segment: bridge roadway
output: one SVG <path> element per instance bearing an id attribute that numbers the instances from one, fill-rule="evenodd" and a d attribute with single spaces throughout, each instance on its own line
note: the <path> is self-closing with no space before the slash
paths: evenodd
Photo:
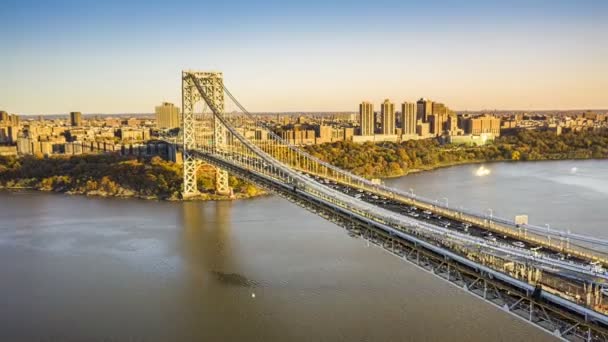
<path id="1" fill-rule="evenodd" d="M 485 226 L 473 226 L 453 218 L 443 219 L 437 214 L 426 210 L 420 214 L 410 207 L 405 206 L 397 200 L 392 200 L 365 192 L 360 188 L 315 175 L 298 172 L 298 176 L 304 176 L 304 182 L 314 179 L 314 183 L 336 190 L 342 195 L 348 196 L 347 202 L 354 200 L 372 204 L 373 218 L 385 217 L 379 221 L 385 224 L 387 219 L 393 224 L 399 225 L 404 223 L 403 216 L 396 217 L 386 212 L 403 214 L 404 208 L 408 216 L 415 217 L 405 221 L 405 225 L 414 225 L 434 234 L 447 235 L 461 243 L 468 243 L 472 245 L 478 245 L 499 253 L 506 259 L 516 257 L 522 262 L 528 263 L 547 272 L 557 275 L 562 279 L 569 279 L 575 282 L 573 286 L 581 288 L 577 291 L 561 291 L 560 295 L 579 302 L 580 298 L 587 295 L 579 290 L 583 288 L 588 291 L 585 284 L 591 284 L 595 286 L 596 296 L 601 297 L 599 292 L 608 280 L 608 275 L 604 270 L 588 264 L 586 259 L 557 253 L 551 249 L 541 251 L 537 248 L 526 248 L 529 240 L 522 240 L 505 235 L 493 235 Z M 220 158 L 229 158 L 251 169 L 263 170 L 271 166 L 261 160 L 231 153 L 223 153 Z M 559 292 L 559 286 L 553 286 L 555 291 Z M 369 211 L 371 207 L 366 207 L 363 212 Z M 596 302 L 593 306 L 598 306 L 602 303 Z M 382 215 L 383 209 L 389 209 Z M 589 306 L 593 305 L 586 299 Z M 459 224 L 462 229 L 458 230 Z M 356 204 L 354 210 L 358 209 Z"/>
<path id="2" fill-rule="evenodd" d="M 522 256 L 537 263 L 541 260 L 550 261 L 552 265 L 578 272 L 582 272 L 586 275 L 583 281 L 590 280 L 602 286 L 608 282 L 608 273 L 597 260 L 605 260 L 606 253 L 571 243 L 558 246 L 544 241 L 533 233 L 522 232 L 507 227 L 474 217 L 433 205 L 428 205 L 428 201 L 414 200 L 408 197 L 404 197 L 395 190 L 387 193 L 388 188 L 371 183 L 366 180 L 363 186 L 359 183 L 347 183 L 342 180 L 308 172 L 304 170 L 298 170 L 299 174 L 312 179 L 344 194 L 371 204 L 409 217 L 418 221 L 430 223 L 437 228 L 442 227 L 449 231 L 462 233 L 467 236 L 480 238 L 473 242 L 498 245 L 502 248 L 507 248 L 509 254 Z M 262 168 L 263 161 L 255 158 L 250 158 L 240 155 L 230 155 L 229 157 L 249 166 Z M 577 238 L 593 239 L 594 238 L 573 234 Z M 571 248 L 577 246 L 581 249 Z"/>
<path id="3" fill-rule="evenodd" d="M 546 291 L 475 261 L 469 259 L 472 248 L 485 249 L 477 240 L 458 240 L 458 236 L 446 234 L 445 228 L 441 227 L 435 232 L 417 227 L 409 229 L 403 227 L 397 228 L 370 218 L 314 195 L 297 185 L 291 184 L 266 174 L 254 171 L 242 165 L 237 156 L 216 155 L 198 151 L 198 157 L 207 162 L 248 180 L 289 200 L 349 230 L 352 235 L 360 236 L 393 254 L 474 295 L 564 340 L 581 341 L 608 341 L 608 317 L 590 308 L 568 300 L 559 295 Z M 511 253 L 507 253 L 509 258 L 516 258 Z M 386 210 L 378 207 L 379 212 Z"/>
<path id="4" fill-rule="evenodd" d="M 326 185 L 339 185 L 338 190 L 351 188 L 361 193 L 363 199 L 368 194 L 382 198 L 381 202 L 389 200 L 394 204 L 406 204 L 424 211 L 428 211 L 437 216 L 441 216 L 452 225 L 453 222 L 472 225 L 487 233 L 483 235 L 488 241 L 501 240 L 501 236 L 509 242 L 519 241 L 523 243 L 523 247 L 540 248 L 558 258 L 577 262 L 582 261 L 595 264 L 588 266 L 599 272 L 604 272 L 604 268 L 608 267 L 608 240 L 593 237 L 574 233 L 524 224 L 519 225 L 510 220 L 494 216 L 489 217 L 470 210 L 455 210 L 436 201 L 374 183 L 354 175 L 355 183 L 350 178 L 348 183 L 339 178 L 310 173 L 305 170 L 298 170 L 303 173 L 323 180 Z M 424 219 L 424 215 L 419 213 L 415 217 Z M 368 203 L 380 204 L 371 198 Z M 413 213 L 404 213 L 414 217 Z M 352 190 L 350 195 L 357 195 Z M 494 233 L 489 235 L 487 232 Z"/>
<path id="5" fill-rule="evenodd" d="M 324 184 L 332 188 L 367 202 L 410 217 L 452 230 L 462 232 L 477 237 L 482 238 L 489 243 L 494 243 L 506 245 L 511 245 L 522 250 L 532 252 L 531 255 L 542 256 L 558 261 L 563 260 L 570 264 L 575 264 L 601 276 L 608 276 L 607 272 L 596 265 L 589 264 L 593 261 L 577 255 L 565 254 L 563 250 L 559 250 L 542 244 L 537 244 L 522 236 L 517 236 L 500 234 L 484 225 L 476 225 L 469 222 L 452 217 L 443 217 L 435 211 L 413 205 L 409 205 L 399 200 L 386 197 L 359 188 L 311 174 L 307 175 Z"/>

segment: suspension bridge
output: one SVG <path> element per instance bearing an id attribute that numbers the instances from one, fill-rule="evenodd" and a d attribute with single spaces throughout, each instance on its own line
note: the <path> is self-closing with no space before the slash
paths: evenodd
<path id="1" fill-rule="evenodd" d="M 223 74 L 218 72 L 182 71 L 182 124 L 178 137 L 164 137 L 182 151 L 184 178 L 183 197 L 187 199 L 198 194 L 196 173 L 202 163 L 216 167 L 216 191 L 222 194 L 230 194 L 229 174 L 245 179 L 347 229 L 350 235 L 363 238 L 396 256 L 473 295 L 563 340 L 576 341 L 608 341 L 608 302 L 604 299 L 608 291 L 608 241 L 567 231 L 516 223 L 511 220 L 472 211 L 456 210 L 443 203 L 379 184 L 340 169 L 317 158 L 281 138 L 258 116 L 247 111 L 224 85 Z M 225 110 L 229 104 L 234 110 Z"/>

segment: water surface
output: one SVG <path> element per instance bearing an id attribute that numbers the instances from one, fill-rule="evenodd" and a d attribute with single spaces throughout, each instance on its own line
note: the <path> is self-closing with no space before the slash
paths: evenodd
<path id="1" fill-rule="evenodd" d="M 94 198 L 41 193 L 0 193 L 0 341 L 165 341 L 169 340 L 282 341 L 551 341 L 552 337 L 509 315 L 358 239 L 351 238 L 340 228 L 277 197 L 269 197 L 231 202 L 179 203 Z M 395 186 L 438 197 L 448 196 L 450 204 L 479 208 L 493 207 L 497 213 L 510 215 L 524 211 L 534 220 L 606 235 L 601 225 L 608 217 L 605 210 L 608 163 L 593 162 L 571 162 L 485 165 L 492 170 L 487 177 L 474 177 L 475 165 L 449 168 L 387 181 Z"/>

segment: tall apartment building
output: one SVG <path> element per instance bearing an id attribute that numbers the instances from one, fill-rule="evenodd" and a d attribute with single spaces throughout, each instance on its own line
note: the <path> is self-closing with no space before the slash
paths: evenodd
<path id="1" fill-rule="evenodd" d="M 82 116 L 81 112 L 71 112 L 70 114 L 70 118 L 71 126 L 76 127 L 81 127 L 82 125 Z"/>
<path id="2" fill-rule="evenodd" d="M 387 135 L 395 135 L 395 115 L 394 104 L 389 99 L 385 99 L 381 106 L 381 124 L 382 134 Z"/>
<path id="3" fill-rule="evenodd" d="M 20 124 L 20 119 L 18 115 L 14 114 L 9 114 L 5 111 L 0 111 L 0 125 L 5 127 L 12 126 L 19 126 Z"/>
<path id="4" fill-rule="evenodd" d="M 449 115 L 448 118 L 446 128 L 447 132 L 448 130 L 449 135 L 456 135 L 458 132 L 459 126 L 458 128 L 458 123 L 457 116 L 455 115 Z"/>
<path id="5" fill-rule="evenodd" d="M 375 125 L 374 118 L 373 103 L 363 101 L 359 106 L 360 135 L 367 136 L 374 135 L 374 131 Z"/>
<path id="6" fill-rule="evenodd" d="M 426 99 L 422 98 L 417 101 L 417 120 L 421 120 L 421 121 L 426 123 L 427 122 L 429 117 L 433 112 L 433 101 Z"/>
<path id="7" fill-rule="evenodd" d="M 432 105 L 432 113 L 434 114 L 443 115 L 447 115 L 448 113 L 448 109 L 443 103 L 433 102 Z"/>
<path id="8" fill-rule="evenodd" d="M 401 106 L 401 126 L 402 134 L 409 135 L 416 135 L 416 124 L 417 116 L 416 107 L 416 103 L 408 102 L 403 102 Z"/>
<path id="9" fill-rule="evenodd" d="M 159 106 L 155 107 L 155 112 L 156 124 L 157 128 L 162 129 L 170 129 L 180 127 L 179 108 L 174 106 L 172 103 L 164 102 Z"/>
<path id="10" fill-rule="evenodd" d="M 425 123 L 421 121 L 418 121 L 417 123 L 417 127 L 416 131 L 417 135 L 418 135 L 425 138 L 429 136 L 430 132 L 430 125 L 429 123 Z"/>
<path id="11" fill-rule="evenodd" d="M 430 114 L 428 118 L 430 133 L 436 135 L 440 135 L 442 132 L 442 116 L 438 114 Z"/>

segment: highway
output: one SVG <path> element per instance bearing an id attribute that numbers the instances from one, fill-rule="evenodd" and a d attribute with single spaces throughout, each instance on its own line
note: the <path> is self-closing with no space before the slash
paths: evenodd
<path id="1" fill-rule="evenodd" d="M 508 245 L 532 255 L 541 258 L 547 258 L 564 265 L 573 266 L 578 269 L 583 269 L 597 274 L 602 278 L 608 278 L 605 270 L 599 265 L 589 262 L 589 261 L 540 246 L 509 236 L 494 233 L 483 227 L 463 222 L 450 218 L 443 217 L 430 211 L 402 203 L 392 199 L 359 189 L 342 184 L 313 175 L 306 175 L 325 185 L 357 199 L 420 221 L 455 232 L 478 238 L 484 239 L 487 244 Z"/>

